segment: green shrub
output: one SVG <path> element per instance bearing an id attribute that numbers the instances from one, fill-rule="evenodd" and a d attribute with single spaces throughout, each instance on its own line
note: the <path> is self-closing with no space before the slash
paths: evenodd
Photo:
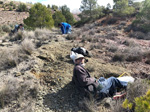
<path id="1" fill-rule="evenodd" d="M 65 16 L 59 11 L 57 11 L 53 14 L 54 24 L 57 28 L 58 27 L 58 23 L 65 22 L 66 21 Z"/>
<path id="2" fill-rule="evenodd" d="M 134 13 L 135 12 L 135 8 L 131 6 L 129 6 L 129 1 L 127 0 L 120 0 L 122 1 L 118 0 L 115 0 L 114 11 L 117 15 L 122 16 L 130 15 Z"/>
<path id="3" fill-rule="evenodd" d="M 12 0 L 9 4 L 11 6 L 15 5 L 14 4 Z"/>
<path id="4" fill-rule="evenodd" d="M 150 90 L 146 93 L 147 94 L 142 97 L 139 97 L 135 98 L 135 106 L 136 104 L 135 108 L 135 112 L 150 112 Z"/>
<path id="5" fill-rule="evenodd" d="M 10 32 L 11 28 L 9 25 L 3 25 L 2 28 L 3 31 L 6 32 Z"/>
<path id="6" fill-rule="evenodd" d="M 16 4 L 13 4 L 13 9 L 16 9 Z"/>
<path id="7" fill-rule="evenodd" d="M 37 27 L 42 28 L 44 27 L 51 28 L 54 26 L 54 22 L 52 17 L 51 10 L 46 7 L 47 6 L 40 4 L 42 3 L 36 3 L 36 5 L 35 3 L 29 11 L 29 15 L 30 14 L 28 18 L 24 20 L 24 22 L 27 26 L 35 28 Z"/>
<path id="8" fill-rule="evenodd" d="M 3 1 L 0 1 L 0 4 L 3 4 Z"/>
<path id="9" fill-rule="evenodd" d="M 127 109 L 130 110 L 132 109 L 133 110 L 134 108 L 135 112 L 150 112 L 150 90 L 148 90 L 146 94 L 146 95 L 138 97 L 137 97 L 134 99 L 134 103 L 129 102 L 129 100 L 127 99 L 124 101 L 122 106 Z M 134 105 L 136 106 L 133 106 Z"/>
<path id="10" fill-rule="evenodd" d="M 133 21 L 132 25 L 133 24 L 135 29 L 139 31 L 141 31 L 145 33 L 149 32 L 150 30 L 150 21 L 149 23 L 150 18 L 149 14 L 150 10 L 150 0 L 145 0 L 142 5 L 142 9 L 141 7 L 140 11 L 136 17 L 136 19 L 137 20 Z"/>
<path id="11" fill-rule="evenodd" d="M 9 10 L 10 11 L 14 10 L 13 9 L 10 5 Z"/>
<path id="12" fill-rule="evenodd" d="M 125 59 L 125 55 L 124 55 L 121 53 L 116 53 L 112 59 L 114 61 L 124 61 Z"/>
<path id="13" fill-rule="evenodd" d="M 61 7 L 60 8 L 60 9 L 65 18 L 66 22 L 72 25 L 76 22 L 75 21 L 72 13 L 71 13 L 69 8 L 65 5 Z"/>
<path id="14" fill-rule="evenodd" d="M 17 11 L 21 12 L 25 12 L 29 10 L 28 9 L 26 5 L 27 4 L 21 3 L 18 5 Z"/>

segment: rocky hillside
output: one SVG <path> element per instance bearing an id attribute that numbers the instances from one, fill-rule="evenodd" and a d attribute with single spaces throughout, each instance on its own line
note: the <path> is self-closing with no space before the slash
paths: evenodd
<path id="1" fill-rule="evenodd" d="M 22 23 L 23 23 L 23 20 L 27 18 L 29 15 L 27 12 L 23 12 L 9 11 L 0 11 L 0 23 L 1 25 L 8 24 L 14 24 L 19 23 L 17 24 Z"/>
<path id="2" fill-rule="evenodd" d="M 52 29 L 51 31 L 46 29 L 37 29 L 34 31 L 28 31 L 20 32 L 12 36 L 6 35 L 0 38 L 0 87 L 0 111 L 5 112 L 70 112 L 93 111 L 102 112 L 100 111 L 109 112 L 120 112 L 121 106 L 110 98 L 106 99 L 99 103 L 92 99 L 90 101 L 80 95 L 79 91 L 75 88 L 71 82 L 73 69 L 74 65 L 70 57 L 70 51 L 72 47 L 78 47 L 80 46 L 86 48 L 90 52 L 91 56 L 86 58 L 90 61 L 86 65 L 86 67 L 93 77 L 97 77 L 98 78 L 102 76 L 107 77 L 113 76 L 117 77 L 125 72 L 130 75 L 137 78 L 150 79 L 150 42 L 147 40 L 140 40 L 130 37 L 123 31 L 129 24 L 127 20 L 119 21 L 115 24 L 111 25 L 106 24 L 102 24 L 102 20 L 98 20 L 93 23 L 86 24 L 80 28 L 74 28 L 72 34 L 68 35 L 61 35 L 59 29 Z M 137 97 L 144 94 L 147 90 L 147 84 L 143 84 L 144 81 L 136 80 L 140 82 L 133 83 L 135 85 L 128 88 L 129 93 L 126 97 L 131 98 Z M 138 92 L 130 94 L 131 87 L 134 91 Z M 140 87 L 141 91 L 137 91 Z M 116 106 L 112 106 L 115 104 Z"/>
<path id="3" fill-rule="evenodd" d="M 23 23 L 23 19 L 26 19 L 29 15 L 29 13 L 27 12 L 18 12 L 17 9 L 18 5 L 22 2 L 12 1 L 14 2 L 6 0 L 1 0 L 0 3 L 0 25 L 5 25 L 3 24 L 7 25 L 16 24 Z M 31 6 L 31 4 L 26 4 L 29 9 Z"/>

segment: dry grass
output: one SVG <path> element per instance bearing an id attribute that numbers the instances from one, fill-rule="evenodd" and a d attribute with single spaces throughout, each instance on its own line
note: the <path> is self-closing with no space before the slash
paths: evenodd
<path id="1" fill-rule="evenodd" d="M 66 39 L 69 40 L 76 40 L 76 39 L 78 36 L 78 34 L 74 33 L 67 35 Z"/>
<path id="2" fill-rule="evenodd" d="M 112 103 L 108 101 L 110 98 L 107 99 L 107 98 L 102 101 L 96 101 L 94 97 L 93 99 L 93 97 L 90 93 L 89 98 L 85 98 L 81 101 L 79 103 L 79 107 L 85 112 L 110 112 L 111 108 L 110 104 L 111 105 L 110 103 Z"/>
<path id="3" fill-rule="evenodd" d="M 125 61 L 125 60 L 130 62 L 137 61 L 142 61 L 142 59 L 144 55 L 144 54 L 143 50 L 139 47 L 138 46 L 136 47 L 131 47 L 121 50 L 121 49 L 116 52 L 112 59 L 114 61 Z"/>
<path id="4" fill-rule="evenodd" d="M 149 87 L 148 83 L 146 81 L 139 78 L 137 78 L 135 82 L 128 85 L 127 92 L 127 99 L 131 102 L 133 102 L 135 97 L 139 97 L 143 95 L 145 95 L 145 94 L 147 91 Z"/>
<path id="5" fill-rule="evenodd" d="M 134 47 L 138 46 L 134 41 L 130 39 L 126 39 L 123 43 L 125 45 L 130 47 Z"/>
<path id="6" fill-rule="evenodd" d="M 46 29 L 36 29 L 35 32 L 35 37 L 39 37 L 44 35 L 44 36 L 48 36 L 51 32 L 50 30 Z M 41 38 L 39 38 L 39 39 L 40 39 Z"/>
<path id="7" fill-rule="evenodd" d="M 112 112 L 129 112 L 122 107 L 123 100 L 119 99 L 121 100 L 117 100 L 115 103 L 115 104 L 112 109 Z"/>
<path id="8" fill-rule="evenodd" d="M 16 66 L 19 60 L 19 54 L 20 50 L 19 46 L 14 46 L 14 48 L 10 48 L 10 49 L 5 48 L 0 51 L 0 69 L 4 69 L 14 67 Z"/>
<path id="9" fill-rule="evenodd" d="M 29 39 L 27 39 L 27 38 L 23 40 L 21 44 L 22 48 L 23 51 L 28 54 L 31 55 L 34 50 L 35 50 L 35 46 L 33 42 Z"/>
<path id="10" fill-rule="evenodd" d="M 27 39 L 25 39 L 21 44 L 12 46 L 13 47 L 6 48 L 8 47 L 3 48 L 0 52 L 0 69 L 3 70 L 1 69 L 6 69 L 14 67 L 21 62 L 27 58 L 27 55 L 25 54 L 31 55 L 34 50 L 35 50 L 35 46 L 33 42 L 31 40 Z"/>
<path id="11" fill-rule="evenodd" d="M 38 85 L 33 83 L 31 80 L 26 80 L 22 82 L 22 81 L 16 78 L 9 74 L 8 76 L 5 76 L 2 78 L 6 77 L 5 78 L 2 83 L 1 81 L 0 98 L 0 107 L 2 108 L 6 108 L 4 107 L 9 106 L 13 104 L 12 108 L 15 108 L 19 106 L 19 107 L 23 108 L 27 107 L 25 108 L 30 108 L 31 105 L 28 104 L 32 103 L 31 104 L 33 103 L 35 98 L 37 97 L 38 91 Z M 14 103 L 15 102 L 17 103 Z"/>
<path id="12" fill-rule="evenodd" d="M 94 72 L 95 70 L 95 66 L 87 64 L 87 66 L 86 67 L 89 72 Z"/>
<path id="13" fill-rule="evenodd" d="M 87 112 L 96 112 L 97 110 L 97 105 L 95 100 L 92 96 L 91 94 L 89 100 L 88 98 L 84 98 L 83 100 L 79 102 L 79 105 L 81 109 Z"/>
<path id="14" fill-rule="evenodd" d="M 113 43 L 111 43 L 111 42 L 107 44 L 108 48 L 107 47 L 108 51 L 112 52 L 116 52 L 118 49 L 118 48 L 117 44 Z"/>

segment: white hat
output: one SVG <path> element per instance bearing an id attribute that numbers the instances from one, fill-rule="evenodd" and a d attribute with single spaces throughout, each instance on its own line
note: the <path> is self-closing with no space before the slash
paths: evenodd
<path id="1" fill-rule="evenodd" d="M 76 60 L 80 58 L 84 58 L 85 57 L 81 54 L 76 54 L 74 61 L 75 60 Z"/>

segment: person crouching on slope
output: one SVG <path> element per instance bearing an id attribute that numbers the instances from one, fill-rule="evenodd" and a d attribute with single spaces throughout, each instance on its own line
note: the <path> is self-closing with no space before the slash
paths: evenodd
<path id="1" fill-rule="evenodd" d="M 59 23 L 58 22 L 58 26 L 61 28 L 62 34 L 70 34 L 71 32 L 71 25 L 67 23 L 63 22 Z"/>
<path id="2" fill-rule="evenodd" d="M 18 24 L 20 25 L 16 24 L 14 29 L 10 31 L 13 33 L 17 33 L 18 31 L 19 30 L 24 31 L 24 27 L 23 24 Z"/>

